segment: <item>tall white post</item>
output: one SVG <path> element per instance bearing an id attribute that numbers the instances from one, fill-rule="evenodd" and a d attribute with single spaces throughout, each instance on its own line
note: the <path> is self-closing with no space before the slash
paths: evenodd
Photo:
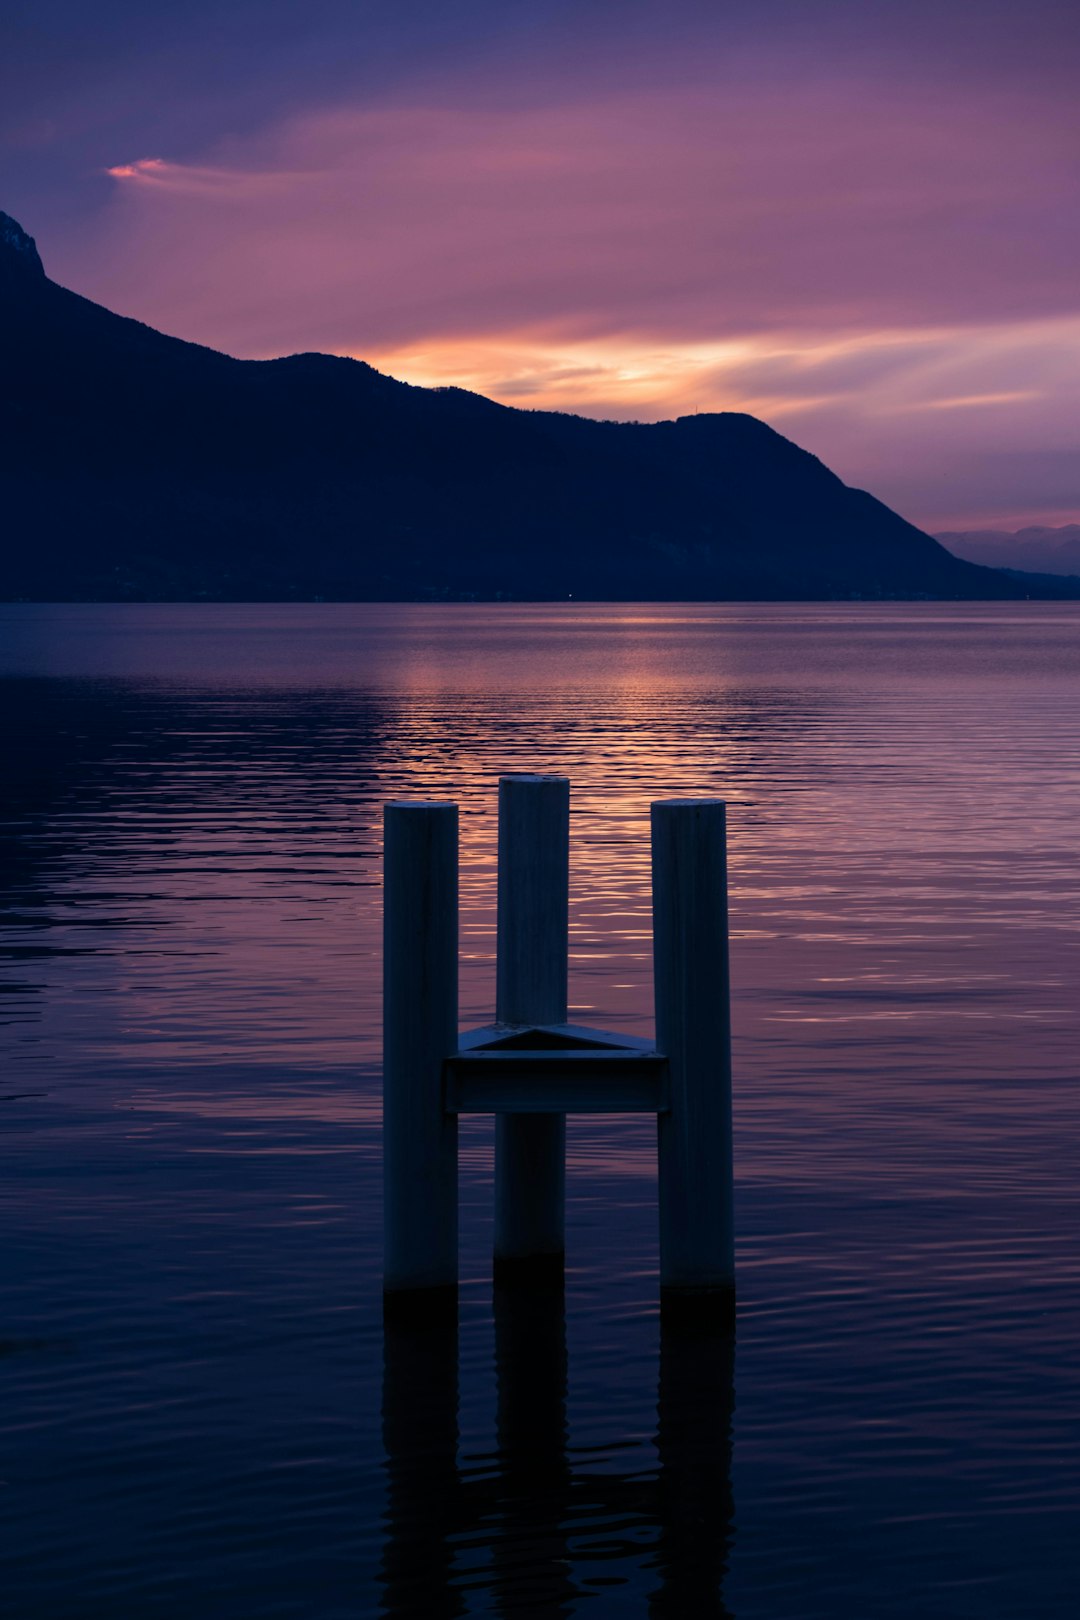
<path id="1" fill-rule="evenodd" d="M 567 1013 L 568 880 L 569 860 L 569 781 L 561 776 L 513 775 L 500 778 L 499 796 L 496 1020 L 500 1023 L 529 1025 L 566 1022 Z M 565 1156 L 565 1118 L 560 1114 L 499 1115 L 496 1125 L 495 1199 L 495 1264 L 501 1270 L 522 1260 L 561 1267 L 564 1250 Z"/>
<path id="2" fill-rule="evenodd" d="M 388 1299 L 418 1290 L 437 1290 L 456 1298 L 458 1257 L 457 1120 L 443 1109 L 443 1061 L 457 1046 L 458 926 L 458 809 L 453 803 L 395 802 L 385 805 L 384 878 L 384 1287 Z"/>
<path id="3" fill-rule="evenodd" d="M 725 809 L 723 800 L 662 800 L 652 805 L 654 948 L 657 1047 L 669 1061 L 670 1106 L 658 1121 L 661 1289 L 668 1296 L 712 1294 L 725 1306 L 734 1302 L 734 1265 L 730 1018 Z"/>

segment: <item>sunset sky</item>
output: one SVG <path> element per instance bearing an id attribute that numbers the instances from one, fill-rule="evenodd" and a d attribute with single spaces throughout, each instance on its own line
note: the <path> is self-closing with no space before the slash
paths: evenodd
<path id="1" fill-rule="evenodd" d="M 252 358 L 310 349 L 358 356 L 410 382 L 462 384 L 513 404 L 640 420 L 720 408 L 751 410 L 925 527 L 1015 526 L 1080 520 L 1080 94 L 1080 11 L 1073 0 L 906 0 L 756 0 L 735 5 L 541 0 L 526 4 L 238 0 L 154 8 L 124 0 L 42 0 L 15 6 L 3 65 L 1 204 L 36 236 L 49 274 L 67 286 L 170 332 Z"/>

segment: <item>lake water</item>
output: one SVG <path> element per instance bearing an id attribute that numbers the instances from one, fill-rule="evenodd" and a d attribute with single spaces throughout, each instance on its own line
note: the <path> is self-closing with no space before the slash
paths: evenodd
<path id="1" fill-rule="evenodd" d="M 0 1389 L 0 1576 L 12 1620 L 499 1615 L 1035 1620 L 1075 1614 L 1080 1563 L 1080 607 L 1075 605 L 567 606 L 0 606 L 4 815 Z M 382 1332 L 380 1292 L 380 805 L 391 796 L 452 797 L 462 804 L 462 1022 L 486 1022 L 493 1006 L 495 777 L 508 768 L 559 771 L 572 777 L 571 1017 L 641 1034 L 652 1023 L 647 811 L 652 797 L 720 794 L 730 801 L 739 1293 L 737 1337 L 659 1332 L 653 1126 L 627 1118 L 570 1122 L 566 1301 L 491 1296 L 491 1124 L 463 1125 L 461 1326 Z"/>

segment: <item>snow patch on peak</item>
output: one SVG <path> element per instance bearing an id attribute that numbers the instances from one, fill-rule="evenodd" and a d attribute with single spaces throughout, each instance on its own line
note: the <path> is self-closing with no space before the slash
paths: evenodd
<path id="1" fill-rule="evenodd" d="M 44 277 L 44 269 L 34 240 L 13 217 L 0 210 L 0 253 L 6 258 L 10 256 L 18 261 L 23 268 Z"/>

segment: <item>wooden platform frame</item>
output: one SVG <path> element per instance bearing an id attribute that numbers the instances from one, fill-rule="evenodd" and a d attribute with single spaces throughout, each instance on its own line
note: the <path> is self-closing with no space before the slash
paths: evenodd
<path id="1" fill-rule="evenodd" d="M 392 802 L 385 809 L 384 1040 L 385 1288 L 388 1301 L 431 1292 L 454 1295 L 457 1285 L 457 1119 L 464 1113 L 496 1115 L 495 1267 L 562 1265 L 566 1115 L 652 1113 L 658 1122 L 661 1289 L 664 1294 L 734 1296 L 732 1136 L 725 804 L 716 799 L 658 801 L 651 806 L 656 1040 L 640 1040 L 567 1021 L 569 782 L 564 777 L 521 775 L 500 778 L 497 994 L 495 1023 L 458 1035 L 457 806 L 449 803 Z"/>

